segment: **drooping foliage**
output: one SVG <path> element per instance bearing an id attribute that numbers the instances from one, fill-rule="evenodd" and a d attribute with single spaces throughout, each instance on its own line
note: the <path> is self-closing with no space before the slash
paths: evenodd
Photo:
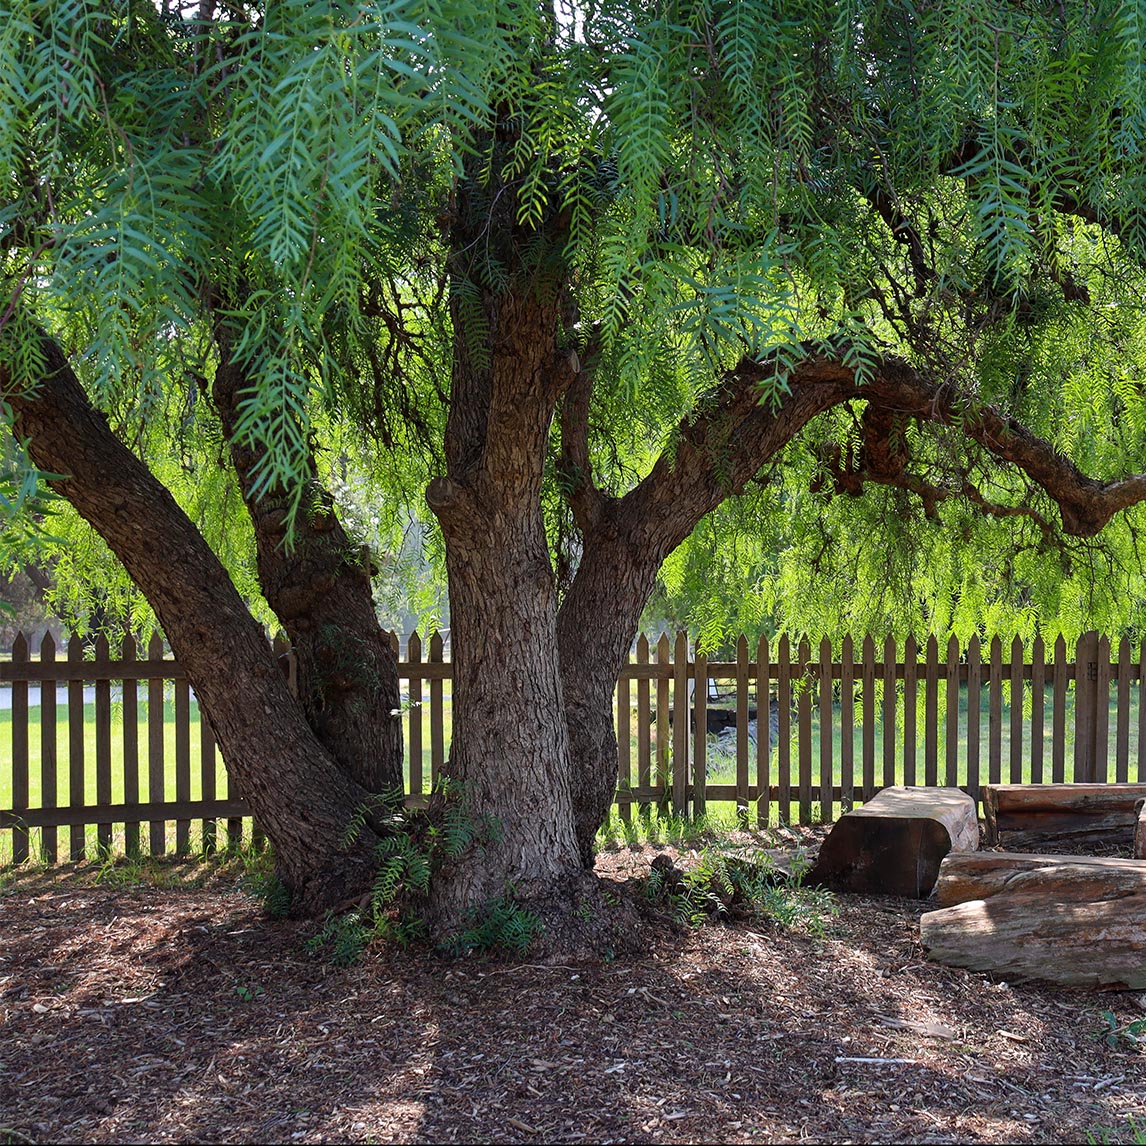
<path id="1" fill-rule="evenodd" d="M 323 476 L 344 487 L 375 549 L 437 534 L 418 524 L 421 490 L 438 462 L 454 333 L 481 347 L 481 293 L 517 273 L 494 229 L 451 265 L 446 242 L 462 172 L 476 169 L 492 194 L 513 193 L 525 270 L 550 258 L 545 222 L 559 216 L 571 270 L 563 337 L 595 364 L 589 455 L 602 488 L 621 494 L 645 476 L 686 415 L 719 404 L 719 373 L 745 356 L 823 347 L 863 372 L 891 352 L 1024 420 L 1099 478 L 1145 468 L 1141 262 L 1146 252 L 1146 111 L 1141 4 L 1107 1 L 1040 6 L 989 3 L 761 3 L 754 0 L 569 3 L 284 0 L 266 5 L 10 0 L 0 21 L 0 252 L 3 354 L 17 377 L 36 322 L 60 340 L 117 431 L 148 459 L 226 558 L 246 597 L 258 599 L 249 537 L 206 395 L 220 324 L 248 374 L 237 432 L 257 450 L 256 491 L 287 484 L 304 513 L 306 456 L 315 442 Z M 1065 541 L 1048 498 L 946 427 L 905 430 L 914 481 L 850 498 L 849 460 L 860 452 L 860 400 L 819 421 L 777 459 L 747 502 L 705 525 L 664 570 L 665 608 L 718 643 L 721 632 L 743 626 L 1008 627 L 1140 624 L 1134 520 L 1121 519 L 1096 542 Z M 555 438 L 548 522 L 558 568 L 576 566 L 579 545 L 562 491 Z M 61 585 L 108 565 L 99 544 L 62 519 Z M 111 613 L 139 616 L 124 587 L 102 603 Z M 767 402 L 785 385 L 781 370 L 761 394 Z M 449 297 L 464 329 L 450 330 Z"/>

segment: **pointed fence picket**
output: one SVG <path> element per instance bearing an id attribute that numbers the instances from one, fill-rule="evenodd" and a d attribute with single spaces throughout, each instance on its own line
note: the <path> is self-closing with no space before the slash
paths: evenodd
<path id="1" fill-rule="evenodd" d="M 617 687 L 618 808 L 626 820 L 637 809 L 695 815 L 725 803 L 743 825 L 833 818 L 890 783 L 958 785 L 977 797 L 983 781 L 1146 780 L 1146 706 L 1141 702 L 1146 646 L 1084 633 L 1069 660 L 1067 644 L 991 640 L 986 656 L 974 636 L 964 651 L 952 636 L 942 655 L 935 635 L 923 643 L 863 638 L 736 641 L 734 660 L 709 659 L 682 634 L 638 637 Z M 0 825 L 10 836 L 6 859 L 60 859 L 59 828 L 67 829 L 66 857 L 79 859 L 116 850 L 159 854 L 219 846 L 219 820 L 225 820 L 228 847 L 259 838 L 246 805 L 229 787 L 209 725 L 201 719 L 186 675 L 155 635 L 143 655 L 130 635 L 114 650 L 106 639 L 69 638 L 61 650 L 47 633 L 36 651 L 22 634 L 0 665 L 0 701 L 9 711 L 7 736 L 0 725 Z M 422 800 L 448 766 L 452 669 L 440 634 L 391 640 L 407 690 L 402 708 L 410 798 Z M 275 647 L 292 688 L 296 673 L 287 643 Z"/>

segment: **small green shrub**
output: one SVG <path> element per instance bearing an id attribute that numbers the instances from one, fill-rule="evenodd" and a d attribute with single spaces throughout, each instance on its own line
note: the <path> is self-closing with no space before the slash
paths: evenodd
<path id="1" fill-rule="evenodd" d="M 1146 1146 L 1146 1123 L 1140 1122 L 1132 1117 L 1128 1117 L 1124 1130 L 1106 1127 L 1096 1128 L 1086 1133 L 1086 1139 L 1088 1143 L 1104 1146 L 1117 1146 L 1117 1144 L 1126 1144 L 1126 1146 Z"/>
<path id="2" fill-rule="evenodd" d="M 524 954 L 544 930 L 541 920 L 534 914 L 524 909 L 513 900 L 511 888 L 507 895 L 472 910 L 470 925 L 443 947 L 451 954 L 460 955 L 500 949 L 516 954 Z"/>
<path id="3" fill-rule="evenodd" d="M 374 930 L 363 920 L 362 913 L 355 910 L 340 915 L 332 913 L 327 916 L 317 934 L 306 941 L 305 948 L 311 954 L 323 954 L 327 961 L 335 966 L 348 967 L 357 964 L 361 959 L 366 947 L 374 936 Z"/>
<path id="4" fill-rule="evenodd" d="M 267 915 L 273 918 L 284 918 L 290 914 L 291 898 L 288 888 L 274 872 L 254 872 L 250 873 L 244 877 L 244 884 L 253 895 L 262 900 L 264 909 Z"/>
<path id="5" fill-rule="evenodd" d="M 782 927 L 818 936 L 825 934 L 828 919 L 838 913 L 834 898 L 827 890 L 804 887 L 802 881 L 810 865 L 799 853 L 793 860 L 790 873 L 781 870 L 767 853 L 746 858 L 728 855 L 716 847 L 708 847 L 701 852 L 695 865 L 684 873 L 675 868 L 665 855 L 654 860 L 646 890 L 650 898 L 668 900 L 675 919 L 695 928 L 709 922 L 753 919 L 770 921 Z"/>
<path id="6" fill-rule="evenodd" d="M 473 815 L 461 786 L 444 780 L 435 792 L 434 813 L 405 811 L 401 793 L 389 794 L 360 810 L 344 835 L 343 846 L 352 842 L 368 821 L 377 829 L 388 832 L 377 846 L 378 869 L 366 908 L 327 918 L 319 932 L 305 945 L 312 954 L 324 953 L 331 962 L 344 967 L 359 962 L 368 944 L 378 940 L 406 945 L 425 939 L 425 926 L 420 908 L 436 872 L 445 864 L 461 857 L 470 847 L 479 848 L 501 840 L 500 827 L 491 817 Z M 457 938 L 442 946 L 455 954 L 499 948 L 517 952 L 526 951 L 540 930 L 540 921 L 514 903 L 511 889 L 502 897 L 474 910 L 469 924 Z"/>
<path id="7" fill-rule="evenodd" d="M 1099 1034 L 1099 1038 L 1103 1039 L 1109 1047 L 1116 1048 L 1122 1045 L 1127 1048 L 1137 1048 L 1146 1044 L 1146 1016 L 1120 1025 L 1113 1012 L 1107 1010 L 1099 1012 L 1104 1024 Z"/>

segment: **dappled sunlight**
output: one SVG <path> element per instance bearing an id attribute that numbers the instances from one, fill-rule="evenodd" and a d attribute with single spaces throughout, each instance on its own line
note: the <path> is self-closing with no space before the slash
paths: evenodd
<path id="1" fill-rule="evenodd" d="M 1124 1023 L 1136 1013 L 1136 998 L 1011 985 L 928 963 L 919 944 L 919 901 L 843 896 L 820 934 L 786 930 L 766 920 L 694 930 L 652 926 L 642 959 L 592 964 L 518 964 L 371 949 L 361 966 L 339 970 L 305 954 L 301 943 L 314 928 L 264 919 L 256 902 L 225 885 L 182 891 L 97 886 L 77 875 L 28 873 L 0 896 L 0 924 L 9 940 L 0 958 L 0 1100 L 17 1130 L 37 1139 L 280 1140 L 576 1141 L 817 1140 L 1078 1141 L 1090 1127 L 1119 1126 L 1142 1107 L 1141 1048 L 1122 1038 L 1109 1046 L 1100 1036 L 1107 1007 Z"/>

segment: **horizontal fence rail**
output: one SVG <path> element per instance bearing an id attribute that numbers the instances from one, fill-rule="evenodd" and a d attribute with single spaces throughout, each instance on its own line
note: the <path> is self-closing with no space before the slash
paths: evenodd
<path id="1" fill-rule="evenodd" d="M 1048 650 L 1041 641 L 960 645 L 954 637 L 924 642 L 842 638 L 834 656 L 831 641 L 739 639 L 734 660 L 708 660 L 681 634 L 637 641 L 617 685 L 618 810 L 623 819 L 655 808 L 679 815 L 697 815 L 718 802 L 733 804 L 744 823 L 828 821 L 891 783 L 958 786 L 976 796 L 987 782 L 1122 782 L 1146 779 L 1146 705 L 1142 705 L 1143 650 L 1087 632 L 1069 653 L 1061 638 Z M 47 633 L 34 656 L 22 634 L 0 666 L 0 830 L 11 833 L 11 860 L 77 858 L 121 847 L 129 853 L 188 852 L 194 830 L 198 847 L 210 851 L 219 845 L 221 824 L 228 847 L 260 838 L 246 803 L 231 788 L 208 724 L 201 720 L 186 674 L 155 636 L 142 651 L 129 635 L 113 650 L 106 638 L 70 638 L 60 650 Z M 441 635 L 409 636 L 404 651 L 392 633 L 403 689 L 407 792 L 420 800 L 446 767 L 452 721 L 452 668 Z M 289 645 L 274 642 L 288 680 L 294 673 Z"/>

